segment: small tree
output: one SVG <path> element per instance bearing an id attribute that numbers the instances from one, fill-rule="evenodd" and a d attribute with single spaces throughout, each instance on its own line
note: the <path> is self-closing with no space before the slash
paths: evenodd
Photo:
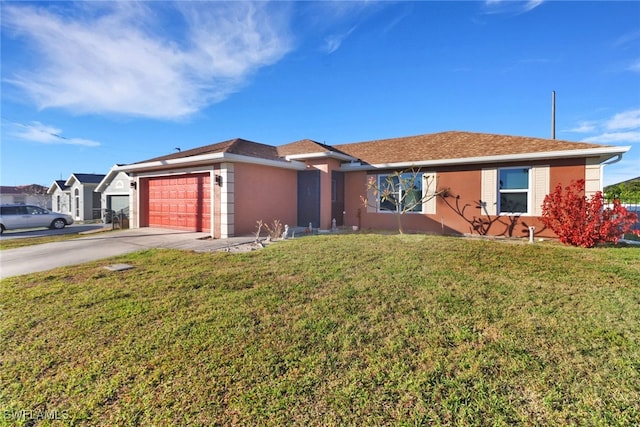
<path id="1" fill-rule="evenodd" d="M 362 202 L 366 206 L 388 210 L 394 212 L 396 218 L 399 233 L 403 235 L 402 216 L 409 212 L 419 212 L 424 203 L 436 197 L 444 191 L 436 191 L 436 180 L 434 176 L 421 173 L 419 170 L 411 169 L 412 170 L 396 171 L 387 175 L 384 179 L 379 182 L 376 176 L 372 176 L 368 179 L 367 186 L 367 192 L 375 198 L 375 202 L 361 195 Z"/>
<path id="2" fill-rule="evenodd" d="M 31 197 L 36 200 L 36 204 L 41 207 L 46 208 L 49 197 L 47 193 L 49 188 L 36 184 L 27 185 L 18 187 L 24 194 Z"/>
<path id="3" fill-rule="evenodd" d="M 628 211 L 620 204 L 619 200 L 614 200 L 613 207 L 605 208 L 603 195 L 599 191 L 589 198 L 584 195 L 585 180 L 578 180 L 563 189 L 561 184 L 558 184 L 553 192 L 545 197 L 543 205 L 542 222 L 554 232 L 562 243 L 589 248 L 605 242 L 617 242 L 631 227 L 637 220 L 637 214 Z"/>
<path id="4" fill-rule="evenodd" d="M 635 179 L 630 181 L 608 186 L 604 188 L 605 197 L 609 200 L 614 199 L 618 199 L 624 202 L 633 202 L 637 203 L 640 202 L 640 178 Z"/>

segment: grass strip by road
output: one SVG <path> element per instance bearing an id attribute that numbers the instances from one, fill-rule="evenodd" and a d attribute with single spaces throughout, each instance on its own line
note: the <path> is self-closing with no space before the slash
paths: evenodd
<path id="1" fill-rule="evenodd" d="M 69 240 L 81 237 L 86 237 L 85 235 L 77 234 L 62 234 L 64 235 L 59 235 L 39 237 L 20 238 L 6 239 L 0 240 L 0 250 L 4 250 L 36 245 L 42 244 Z"/>
<path id="2" fill-rule="evenodd" d="M 0 349 L 0 425 L 32 425 L 22 411 L 58 415 L 71 425 L 309 425 L 313 426 L 376 425 L 634 425 L 640 418 L 640 247 L 586 249 L 549 244 L 526 244 L 417 235 L 353 235 L 307 237 L 283 242 L 249 253 L 194 253 L 171 250 L 149 250 L 84 265 L 0 281 L 2 345 Z M 135 265 L 133 270 L 112 273 L 102 267 L 118 261 Z"/>
<path id="3" fill-rule="evenodd" d="M 112 230 L 106 229 L 93 229 L 95 230 L 81 232 L 77 232 L 65 234 L 60 234 L 48 236 L 36 237 L 4 238 L 0 241 L 0 250 L 13 249 L 23 247 L 69 240 L 88 236 L 89 235 L 97 233 L 107 233 L 112 232 Z"/>

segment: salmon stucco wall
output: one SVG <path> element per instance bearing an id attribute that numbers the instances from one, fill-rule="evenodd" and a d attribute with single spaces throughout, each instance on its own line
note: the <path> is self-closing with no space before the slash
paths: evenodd
<path id="1" fill-rule="evenodd" d="M 402 215 L 403 229 L 407 232 L 421 232 L 443 234 L 484 234 L 497 236 L 524 237 L 528 235 L 530 226 L 535 227 L 535 237 L 555 237 L 553 233 L 545 228 L 538 216 L 506 216 L 488 215 L 480 207 L 482 188 L 482 173 L 480 168 L 458 167 L 437 169 L 437 190 L 449 190 L 442 196 L 437 197 L 435 214 L 409 213 Z M 384 229 L 397 230 L 397 218 L 395 214 L 386 212 L 369 212 L 362 199 L 367 193 L 367 172 L 358 171 L 345 174 L 345 226 L 356 225 L 364 229 Z M 504 165 L 500 167 L 529 166 L 549 166 L 549 187 L 547 194 L 560 182 L 564 187 L 574 180 L 585 178 L 585 159 L 565 159 L 531 163 L 520 163 Z"/>
<path id="2" fill-rule="evenodd" d="M 367 173 L 358 171 L 345 174 L 345 221 L 347 226 L 355 225 L 363 229 L 379 229 L 398 230 L 398 216 L 391 212 L 369 212 L 363 200 L 367 194 Z M 464 221 L 456 215 L 439 200 L 437 200 L 436 214 L 430 215 L 419 213 L 408 213 L 401 215 L 402 227 L 405 232 L 418 232 L 440 234 L 456 234 L 465 233 L 463 225 Z M 470 198 L 480 194 L 479 179 L 479 171 L 469 171 L 471 172 L 438 173 L 438 181 L 437 188 L 456 185 L 461 188 L 461 197 Z M 479 181 L 476 186 L 473 181 Z"/>
<path id="3" fill-rule="evenodd" d="M 239 236 L 255 233 L 257 220 L 261 220 L 266 223 L 270 224 L 277 219 L 284 225 L 295 226 L 297 218 L 297 171 L 250 164 L 234 163 L 235 182 L 234 191 L 235 210 L 234 217 L 234 235 Z"/>
<path id="4" fill-rule="evenodd" d="M 561 163 L 557 162 L 553 163 L 550 172 L 550 192 L 554 190 L 557 184 L 560 184 L 564 187 L 568 186 L 572 181 L 585 178 L 585 164 L 584 159 L 576 159 L 572 160 L 567 160 Z"/>
<path id="5" fill-rule="evenodd" d="M 332 225 L 332 202 L 331 198 L 332 174 L 333 170 L 340 171 L 341 162 L 335 159 L 328 158 L 330 159 L 314 159 L 306 162 L 308 168 L 314 168 L 320 170 L 320 229 L 331 229 Z"/>
<path id="6" fill-rule="evenodd" d="M 375 213 L 367 212 L 367 207 L 363 198 L 366 198 L 367 190 L 367 173 L 362 171 L 356 172 L 349 172 L 345 174 L 345 227 L 357 226 L 361 229 L 381 229 L 398 230 L 397 217 L 394 213 L 388 212 Z M 408 232 L 412 232 L 416 231 L 430 233 L 442 233 L 442 228 L 440 223 L 435 220 L 432 216 L 416 213 L 408 213 L 403 215 L 401 219 L 404 231 Z M 445 232 L 451 232 L 448 228 Z"/>
<path id="7" fill-rule="evenodd" d="M 459 170 L 451 169 L 438 171 L 439 187 L 449 189 L 448 197 L 439 198 L 436 216 L 449 228 L 464 234 L 478 234 L 485 233 L 489 235 L 512 237 L 526 237 L 529 233 L 529 227 L 533 225 L 535 237 L 555 237 L 554 233 L 546 229 L 539 216 L 506 216 L 486 215 L 478 206 L 481 199 L 481 170 Z M 503 165 L 499 167 L 536 166 L 549 166 L 549 187 L 545 194 L 550 193 L 558 183 L 564 186 L 568 185 L 572 180 L 583 179 L 585 175 L 585 164 L 584 159 L 561 159 Z"/>
<path id="8" fill-rule="evenodd" d="M 457 169 L 451 168 L 438 172 L 439 189 L 446 190 L 438 199 L 435 217 L 443 224 L 443 229 L 448 229 L 463 234 L 487 235 L 509 237 L 524 237 L 528 235 L 530 226 L 535 226 L 537 231 L 542 233 L 542 225 L 537 217 L 521 215 L 515 216 L 490 214 L 486 207 L 490 204 L 496 204 L 497 200 L 483 200 L 482 193 L 482 171 L 478 169 Z M 508 167 L 533 165 L 510 164 Z"/>
<path id="9" fill-rule="evenodd" d="M 447 191 L 438 198 L 436 204 L 436 213 L 432 216 L 440 223 L 443 230 L 449 230 L 454 234 L 463 233 L 473 233 L 473 227 L 468 221 L 473 221 L 481 214 L 481 209 L 478 208 L 478 203 L 481 198 L 481 171 L 477 169 L 466 170 L 462 169 L 451 169 L 449 170 L 442 170 L 437 172 L 438 191 Z"/>
<path id="10" fill-rule="evenodd" d="M 356 172 L 347 172 L 344 176 L 344 226 L 348 227 L 357 226 L 363 228 L 362 219 L 363 211 L 367 209 L 363 207 L 360 197 L 366 194 L 366 173 L 362 171 L 358 171 Z"/>

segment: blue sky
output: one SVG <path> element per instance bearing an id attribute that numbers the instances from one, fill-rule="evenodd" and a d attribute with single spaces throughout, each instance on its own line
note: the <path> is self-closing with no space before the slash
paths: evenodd
<path id="1" fill-rule="evenodd" d="M 493 0 L 468 2 L 204 2 L 2 2 L 2 129 L 0 182 L 4 185 L 47 184 L 75 173 L 107 173 L 113 164 L 128 163 L 238 137 L 275 146 L 305 138 L 336 144 L 454 130 L 542 137 L 550 137 L 551 93 L 556 90 L 556 138 L 632 147 L 621 162 L 605 167 L 605 185 L 640 176 L 640 2 L 516 1 Z"/>

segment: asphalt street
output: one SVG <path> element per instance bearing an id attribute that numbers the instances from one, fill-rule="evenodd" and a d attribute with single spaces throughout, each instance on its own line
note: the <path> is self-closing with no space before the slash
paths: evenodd
<path id="1" fill-rule="evenodd" d="M 0 278 L 5 278 L 25 274 L 44 271 L 63 266 L 75 265 L 151 248 L 164 248 L 190 250 L 206 252 L 219 250 L 231 246 L 252 242 L 255 237 L 237 237 L 225 239 L 210 239 L 207 233 L 151 228 L 142 228 L 95 233 L 80 238 L 13 249 L 0 250 Z"/>

